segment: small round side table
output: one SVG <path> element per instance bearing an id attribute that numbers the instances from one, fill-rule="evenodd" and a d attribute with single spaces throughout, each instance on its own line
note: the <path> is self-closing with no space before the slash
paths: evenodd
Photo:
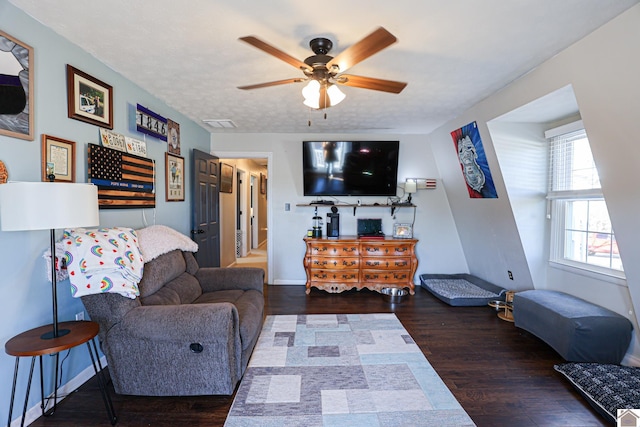
<path id="1" fill-rule="evenodd" d="M 116 425 L 117 419 L 107 387 L 106 378 L 99 359 L 95 339 L 99 330 L 99 326 L 96 322 L 88 321 L 59 322 L 59 333 L 57 337 L 51 337 L 52 325 L 41 326 L 22 333 L 11 338 L 5 345 L 5 352 L 9 355 L 16 357 L 7 427 L 11 425 L 20 357 L 32 357 L 21 422 L 21 427 L 24 425 L 36 357 L 39 357 L 40 374 L 41 402 L 42 416 L 52 415 L 57 407 L 57 388 L 54 390 L 54 402 L 52 410 L 45 411 L 45 405 L 42 356 L 51 354 L 55 354 L 55 378 L 54 387 L 57 387 L 59 368 L 59 353 L 86 343 L 87 347 L 100 388 L 109 419 L 112 425 Z"/>

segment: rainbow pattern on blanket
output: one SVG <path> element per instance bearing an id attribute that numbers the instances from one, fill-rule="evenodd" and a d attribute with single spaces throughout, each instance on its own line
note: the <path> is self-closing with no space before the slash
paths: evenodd
<path id="1" fill-rule="evenodd" d="M 71 283 L 71 289 L 73 297 L 79 297 L 91 294 L 114 292 L 129 298 L 135 299 L 139 294 L 137 283 L 141 280 L 143 272 L 144 262 L 138 243 L 137 236 L 133 229 L 116 227 L 89 230 L 81 229 L 65 230 L 65 257 Z"/>

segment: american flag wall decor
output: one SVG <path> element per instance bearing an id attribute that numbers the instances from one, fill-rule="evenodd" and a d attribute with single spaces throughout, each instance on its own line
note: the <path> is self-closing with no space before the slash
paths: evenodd
<path id="1" fill-rule="evenodd" d="M 155 160 L 130 154 L 109 148 L 93 144 L 88 144 L 88 180 L 98 187 L 99 208 L 104 209 L 155 208 Z"/>

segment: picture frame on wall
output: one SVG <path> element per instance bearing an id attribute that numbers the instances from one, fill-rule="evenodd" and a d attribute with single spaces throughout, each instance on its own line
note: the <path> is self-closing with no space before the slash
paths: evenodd
<path id="1" fill-rule="evenodd" d="M 113 129 L 113 87 L 94 77 L 67 64 L 67 85 L 68 117 L 88 123 L 110 129 Z"/>
<path id="2" fill-rule="evenodd" d="M 169 153 L 177 155 L 181 155 L 180 148 L 180 125 L 176 122 L 170 119 L 167 119 L 168 134 L 167 139 L 167 148 Z"/>
<path id="3" fill-rule="evenodd" d="M 233 189 L 233 166 L 224 163 L 220 163 L 220 192 L 227 193 L 232 193 Z"/>
<path id="4" fill-rule="evenodd" d="M 185 165 L 183 157 L 178 156 L 165 152 L 165 188 L 166 200 L 167 202 L 180 201 L 184 201 L 185 197 L 184 181 Z"/>
<path id="5" fill-rule="evenodd" d="M 67 182 L 71 183 L 75 182 L 75 165 L 76 163 L 75 142 L 56 137 L 49 135 L 43 134 L 41 138 L 42 150 L 42 181 L 51 181 L 52 176 L 54 182 Z"/>
<path id="6" fill-rule="evenodd" d="M 0 73 L 3 77 L 2 82 L 3 90 L 2 99 L 0 103 L 0 134 L 16 138 L 34 141 L 34 52 L 32 47 L 0 30 L 0 46 L 13 46 L 10 51 L 0 50 Z"/>
<path id="7" fill-rule="evenodd" d="M 260 193 L 262 194 L 266 194 L 267 182 L 266 177 L 265 175 L 261 173 L 260 176 Z"/>

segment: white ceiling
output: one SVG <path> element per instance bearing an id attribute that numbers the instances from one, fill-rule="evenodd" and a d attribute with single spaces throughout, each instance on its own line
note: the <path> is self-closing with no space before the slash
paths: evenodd
<path id="1" fill-rule="evenodd" d="M 34 18 L 92 54 L 110 67 L 212 132 L 337 133 L 364 132 L 387 133 L 427 133 L 527 72 L 635 4 L 640 0 L 364 0 L 309 2 L 289 0 L 120 0 L 98 1 L 74 0 L 8 0 Z M 302 104 L 301 83 L 244 91 L 237 86 L 304 76 L 301 71 L 237 39 L 242 36 L 254 35 L 301 60 L 312 54 L 307 42 L 316 36 L 329 37 L 335 45 L 330 54 L 336 55 L 374 30 L 381 25 L 398 37 L 398 42 L 348 70 L 352 74 L 408 82 L 408 86 L 398 95 L 343 86 L 347 98 L 340 104 L 327 110 L 326 120 L 322 112 L 311 111 Z M 237 126 L 236 130 L 214 129 L 201 122 L 206 119 L 231 119 Z M 71 64 L 81 69 L 83 64 Z"/>

